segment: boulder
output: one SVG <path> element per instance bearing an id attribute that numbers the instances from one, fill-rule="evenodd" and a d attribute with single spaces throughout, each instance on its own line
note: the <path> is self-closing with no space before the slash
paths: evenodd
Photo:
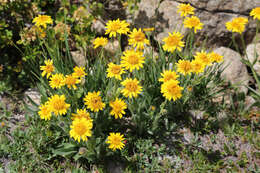
<path id="1" fill-rule="evenodd" d="M 260 74 L 260 43 L 255 44 L 253 44 L 255 43 L 249 44 L 246 49 L 246 52 L 247 56 L 243 57 L 246 59 L 247 57 L 250 62 L 251 63 L 252 63 L 256 60 L 257 60 L 253 67 L 253 68 L 259 76 Z"/>
<path id="2" fill-rule="evenodd" d="M 241 62 L 241 58 L 240 54 L 229 48 L 223 47 L 221 47 L 216 49 L 213 51 L 223 56 L 224 61 L 223 66 L 225 69 L 222 74 L 221 77 L 226 79 L 226 80 L 231 82 L 231 84 L 237 85 L 240 91 L 244 92 L 246 94 L 248 90 L 246 86 L 248 85 L 250 78 L 247 71 L 246 65 Z"/>

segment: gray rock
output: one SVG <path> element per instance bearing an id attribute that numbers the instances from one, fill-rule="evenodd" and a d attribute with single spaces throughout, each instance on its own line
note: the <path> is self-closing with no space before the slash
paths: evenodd
<path id="1" fill-rule="evenodd" d="M 231 82 L 231 84 L 238 85 L 238 89 L 246 94 L 248 90 L 246 86 L 248 85 L 250 77 L 249 76 L 247 70 L 246 65 L 244 64 L 240 61 L 241 57 L 239 54 L 231 49 L 225 47 L 221 47 L 216 49 L 213 51 L 221 55 L 222 55 L 224 60 L 223 67 L 226 67 L 221 76 L 221 77 L 226 79 L 226 80 Z"/>
<path id="2" fill-rule="evenodd" d="M 41 95 L 40 94 L 36 89 L 31 88 L 29 89 L 28 90 L 24 92 L 24 100 L 26 104 L 31 105 L 31 102 L 28 98 L 28 97 L 34 102 L 38 105 L 40 104 Z"/>
<path id="3" fill-rule="evenodd" d="M 86 57 L 83 50 L 79 50 L 75 51 L 71 51 L 72 58 L 77 65 L 78 66 L 83 66 L 83 68 L 86 64 Z"/>
<path id="4" fill-rule="evenodd" d="M 253 63 L 255 60 L 256 58 L 257 60 L 255 64 L 254 64 L 253 68 L 259 76 L 260 74 L 260 43 L 254 44 L 255 43 L 248 45 L 246 49 L 246 53 L 249 61 L 251 62 L 249 63 Z M 244 57 L 245 59 L 247 58 L 245 57 Z"/>

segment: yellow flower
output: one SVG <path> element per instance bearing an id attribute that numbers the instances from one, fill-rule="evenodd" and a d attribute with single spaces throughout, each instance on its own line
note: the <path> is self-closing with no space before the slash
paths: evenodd
<path id="1" fill-rule="evenodd" d="M 126 103 L 123 100 L 116 98 L 116 100 L 112 102 L 112 100 L 109 104 L 112 109 L 110 113 L 112 115 L 116 118 L 115 119 L 119 118 L 121 119 L 123 115 L 124 113 L 125 115 L 125 111 L 124 111 L 127 107 Z"/>
<path id="2" fill-rule="evenodd" d="M 48 120 L 50 120 L 52 113 L 51 115 L 51 111 L 49 107 L 49 102 L 45 102 L 47 103 L 43 104 L 39 107 L 40 111 L 38 111 L 38 113 L 41 119 Z"/>
<path id="3" fill-rule="evenodd" d="M 77 118 L 84 118 L 88 120 L 90 120 L 91 119 L 90 114 L 85 110 L 87 109 L 77 109 L 77 113 L 75 114 L 76 113 L 72 113 L 72 115 L 71 119 L 74 120 Z"/>
<path id="4" fill-rule="evenodd" d="M 81 138 L 83 141 L 87 141 L 88 139 L 88 137 L 92 136 L 92 132 L 91 130 L 93 126 L 93 123 L 91 119 L 88 120 L 84 118 L 76 118 L 76 119 L 72 121 L 72 125 L 70 127 L 71 129 L 69 133 L 70 133 L 70 137 L 73 138 L 79 142 L 80 142 Z"/>
<path id="5" fill-rule="evenodd" d="M 125 139 L 124 136 L 119 133 L 110 133 L 108 137 L 108 141 L 107 139 L 106 143 L 109 144 L 109 148 L 113 150 L 114 152 L 117 149 L 121 150 L 125 145 L 124 143 L 123 143 Z"/>
<path id="6" fill-rule="evenodd" d="M 153 27 L 149 28 L 143 28 L 143 31 L 146 32 L 151 32 L 155 30 L 155 28 Z"/>
<path id="7" fill-rule="evenodd" d="M 195 56 L 195 60 L 199 60 L 200 61 L 206 65 L 211 66 L 213 61 L 212 60 L 211 58 L 206 52 L 202 51 L 200 52 L 196 52 L 196 56 L 195 54 L 194 58 Z"/>
<path id="8" fill-rule="evenodd" d="M 169 36 L 163 39 L 163 43 L 164 41 L 165 43 L 163 46 L 163 48 L 165 51 L 174 52 L 175 49 L 179 50 L 180 51 L 181 51 L 181 47 L 184 47 L 184 42 L 180 40 L 184 37 L 180 34 L 182 33 L 176 32 L 171 33 L 173 34 L 169 33 L 168 32 Z"/>
<path id="9" fill-rule="evenodd" d="M 100 46 L 105 47 L 103 46 L 107 45 L 108 41 L 108 39 L 103 37 L 97 37 L 93 42 L 94 46 L 94 50 L 95 49 Z"/>
<path id="10" fill-rule="evenodd" d="M 109 19 L 108 24 L 107 22 L 105 29 L 106 27 L 106 31 L 105 34 L 109 34 L 110 39 L 112 37 L 116 37 L 117 32 L 119 34 L 127 34 L 128 31 L 129 33 L 129 23 L 127 23 L 127 22 L 123 20 L 124 21 L 120 21 L 119 19 L 110 21 Z"/>
<path id="11" fill-rule="evenodd" d="M 56 88 L 60 88 L 65 85 L 65 78 L 63 74 L 57 73 L 59 74 L 54 74 L 50 77 L 50 81 L 49 81 L 51 88 L 55 89 Z"/>
<path id="12" fill-rule="evenodd" d="M 49 107 L 52 112 L 57 116 L 58 115 L 63 115 L 67 113 L 67 110 L 70 106 L 70 104 L 68 104 L 64 101 L 66 100 L 65 95 L 55 95 L 50 98 L 49 99 Z"/>
<path id="13" fill-rule="evenodd" d="M 77 84 L 79 84 L 81 82 L 78 78 L 78 77 L 75 76 L 71 74 L 72 75 L 66 75 L 65 82 L 65 83 L 70 90 L 72 88 L 77 89 L 76 83 Z"/>
<path id="14" fill-rule="evenodd" d="M 76 77 L 82 78 L 86 75 L 88 74 L 85 72 L 85 67 L 81 67 L 75 66 L 77 67 L 74 67 L 73 71 L 74 69 L 74 71 L 72 75 Z"/>
<path id="15" fill-rule="evenodd" d="M 253 16 L 254 19 L 256 19 L 260 20 L 260 7 L 257 7 L 251 10 L 253 11 L 250 12 L 250 16 Z"/>
<path id="16" fill-rule="evenodd" d="M 131 33 L 130 31 L 129 37 L 129 41 L 128 39 L 129 44 L 138 49 L 144 49 L 144 45 L 147 44 L 145 45 L 149 45 L 149 41 L 150 40 L 146 39 L 145 35 L 139 27 L 139 29 L 138 31 L 135 27 Z"/>
<path id="17" fill-rule="evenodd" d="M 171 70 L 166 70 L 162 73 L 161 74 L 162 78 L 159 79 L 160 82 L 166 82 L 170 80 L 175 80 L 180 76 L 178 75 L 177 74 L 177 73 Z"/>
<path id="18" fill-rule="evenodd" d="M 100 95 L 100 91 L 96 92 L 88 92 L 88 93 L 85 97 L 84 99 L 85 103 L 86 106 L 87 104 L 87 108 L 90 109 L 92 110 L 90 111 L 98 112 L 99 110 L 103 110 L 105 106 L 105 105 L 102 101 L 100 96 L 98 95 Z"/>
<path id="19" fill-rule="evenodd" d="M 201 30 L 203 27 L 203 23 L 201 23 L 199 18 L 195 16 L 191 16 L 193 17 L 186 17 L 184 20 L 184 27 L 192 29 L 193 28 L 194 28 L 194 32 L 197 33 L 197 30 Z"/>
<path id="20" fill-rule="evenodd" d="M 47 24 L 52 24 L 53 22 L 53 21 L 50 16 L 46 15 L 38 15 L 38 16 L 34 18 L 32 22 L 35 23 L 35 24 L 37 27 L 44 26 L 42 27 L 46 28 Z"/>
<path id="21" fill-rule="evenodd" d="M 146 58 L 143 57 L 143 53 L 139 51 L 131 50 L 125 50 L 127 51 L 123 52 L 123 56 L 120 58 L 122 59 L 121 63 L 123 67 L 124 67 L 131 72 L 135 69 L 140 70 L 138 69 L 143 68 L 144 59 Z"/>
<path id="22" fill-rule="evenodd" d="M 136 78 L 134 79 L 127 78 L 122 82 L 120 83 L 125 87 L 121 92 L 125 97 L 129 97 L 130 98 L 139 96 L 137 95 L 140 94 L 142 90 L 142 88 L 139 84 L 139 82 Z"/>
<path id="23" fill-rule="evenodd" d="M 219 63 L 223 61 L 223 56 L 220 55 L 214 52 L 209 53 L 208 55 L 210 58 L 212 62 L 216 62 Z"/>
<path id="24" fill-rule="evenodd" d="M 192 66 L 190 61 L 184 60 L 179 60 L 177 64 L 177 72 L 178 72 L 184 75 L 190 74 L 192 71 Z"/>
<path id="25" fill-rule="evenodd" d="M 123 79 L 121 78 L 121 74 L 125 73 L 124 69 L 123 69 L 122 65 L 117 65 L 113 63 L 109 63 L 108 66 L 107 73 L 107 77 L 111 78 L 114 77 L 119 80 Z"/>
<path id="26" fill-rule="evenodd" d="M 46 74 L 47 78 L 49 78 L 49 77 L 54 70 L 53 61 L 48 59 L 49 60 L 45 60 L 45 62 L 44 60 L 45 66 L 40 66 L 40 70 L 44 71 L 42 73 L 43 78 Z"/>
<path id="27" fill-rule="evenodd" d="M 237 17 L 239 18 L 234 18 L 233 20 L 226 23 L 226 26 L 227 30 L 234 32 L 237 32 L 241 34 L 245 29 L 245 25 L 248 23 L 248 19 L 243 17 Z"/>
<path id="28" fill-rule="evenodd" d="M 180 98 L 181 98 L 182 94 L 183 87 L 181 87 L 177 84 L 180 83 L 176 80 L 171 80 L 167 82 L 166 82 L 161 85 L 161 92 L 165 98 L 171 101 L 172 98 L 174 102 L 176 100 Z"/>
<path id="29" fill-rule="evenodd" d="M 191 62 L 192 68 L 192 72 L 198 74 L 204 72 L 205 64 L 199 60 L 194 60 Z"/>
<path id="30" fill-rule="evenodd" d="M 178 13 L 180 13 L 180 15 L 185 17 L 185 16 L 189 14 L 193 15 L 194 14 L 194 10 L 196 10 L 191 6 L 189 5 L 191 4 L 181 4 L 177 7 L 178 9 Z"/>

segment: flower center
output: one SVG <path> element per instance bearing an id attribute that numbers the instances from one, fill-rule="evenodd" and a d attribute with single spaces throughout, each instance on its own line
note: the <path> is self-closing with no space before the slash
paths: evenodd
<path id="1" fill-rule="evenodd" d="M 137 89 L 137 85 L 135 83 L 131 82 L 130 82 L 126 84 L 126 89 L 131 92 L 135 92 Z"/>
<path id="2" fill-rule="evenodd" d="M 145 38 L 145 37 L 144 33 L 140 32 L 139 32 L 134 35 L 134 39 L 138 42 L 142 42 Z"/>
<path id="3" fill-rule="evenodd" d="M 81 123 L 76 124 L 74 128 L 76 133 L 80 136 L 84 135 L 84 133 L 85 133 L 87 129 L 85 125 L 86 124 L 79 122 Z"/>
<path id="4" fill-rule="evenodd" d="M 180 41 L 180 39 L 178 37 L 172 36 L 173 37 L 169 37 L 168 41 L 167 39 L 167 44 L 171 46 L 177 46 Z"/>
<path id="5" fill-rule="evenodd" d="M 54 102 L 53 105 L 54 109 L 56 110 L 60 110 L 64 109 L 65 105 L 63 101 L 64 100 L 58 100 Z"/>
<path id="6" fill-rule="evenodd" d="M 130 64 L 134 65 L 137 64 L 138 64 L 139 60 L 137 56 L 133 54 L 134 55 L 130 55 L 129 58 L 129 60 L 128 60 Z"/>
<path id="7" fill-rule="evenodd" d="M 114 66 L 111 70 L 113 74 L 119 74 L 121 70 L 121 67 L 119 66 Z"/>
<path id="8" fill-rule="evenodd" d="M 113 23 L 115 24 L 111 25 L 111 30 L 114 31 L 118 31 L 121 27 L 122 26 L 118 23 Z"/>

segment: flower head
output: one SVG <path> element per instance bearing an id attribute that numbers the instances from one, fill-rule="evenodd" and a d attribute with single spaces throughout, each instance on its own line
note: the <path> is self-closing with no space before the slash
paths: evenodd
<path id="1" fill-rule="evenodd" d="M 184 47 L 184 42 L 180 40 L 184 37 L 180 34 L 182 33 L 176 32 L 171 33 L 173 34 L 169 33 L 168 32 L 169 36 L 163 39 L 163 43 L 164 41 L 165 43 L 163 46 L 163 48 L 165 51 L 174 52 L 175 50 L 176 49 L 180 51 L 181 51 L 181 48 Z"/>
<path id="2" fill-rule="evenodd" d="M 190 74 L 192 71 L 192 66 L 190 61 L 184 60 L 179 60 L 177 64 L 177 72 L 178 72 L 184 75 Z"/>
<path id="3" fill-rule="evenodd" d="M 206 52 L 202 51 L 200 52 L 196 52 L 196 55 L 194 56 L 195 58 L 195 60 L 198 60 L 202 62 L 200 63 L 204 63 L 206 67 L 207 66 L 211 66 L 213 61 L 212 60 L 211 58 Z"/>
<path id="4" fill-rule="evenodd" d="M 181 4 L 177 7 L 178 9 L 178 13 L 180 13 L 180 15 L 185 17 L 185 16 L 189 14 L 193 15 L 194 13 L 194 9 L 191 5 L 190 7 L 190 4 Z"/>
<path id="5" fill-rule="evenodd" d="M 223 61 L 223 56 L 220 55 L 214 52 L 209 53 L 208 55 L 210 58 L 212 62 L 216 62 L 219 63 Z"/>
<path id="6" fill-rule="evenodd" d="M 106 27 L 106 33 L 104 34 L 109 34 L 110 39 L 112 37 L 116 37 L 117 32 L 119 34 L 127 34 L 128 31 L 129 33 L 129 23 L 127 23 L 127 22 L 123 20 L 124 21 L 120 21 L 119 19 L 110 21 L 109 19 L 108 24 L 107 22 L 105 29 Z"/>
<path id="7" fill-rule="evenodd" d="M 151 32 L 155 30 L 155 28 L 153 27 L 149 28 L 143 28 L 143 31 L 146 32 Z"/>
<path id="8" fill-rule="evenodd" d="M 64 95 L 55 95 L 50 98 L 49 97 L 48 103 L 49 101 L 49 107 L 52 113 L 53 111 L 56 116 L 59 115 L 63 115 L 67 113 L 67 110 L 70 106 L 70 104 L 67 104 L 65 101 L 66 99 Z"/>
<path id="9" fill-rule="evenodd" d="M 195 16 L 191 16 L 193 17 L 186 17 L 184 20 L 184 27 L 192 29 L 193 28 L 194 28 L 194 32 L 197 33 L 197 30 L 201 30 L 203 27 L 203 23 L 201 23 L 199 18 Z"/>
<path id="10" fill-rule="evenodd" d="M 75 66 L 77 67 L 74 67 L 73 71 L 74 69 L 74 71 L 72 75 L 74 75 L 76 77 L 82 78 L 86 75 L 88 74 L 85 72 L 85 67 L 81 67 Z"/>
<path id="11" fill-rule="evenodd" d="M 139 51 L 131 50 L 127 50 L 122 54 L 124 55 L 120 58 L 122 59 L 121 63 L 123 67 L 128 70 L 128 68 L 131 73 L 134 69 L 140 70 L 138 69 L 143 68 L 144 59 L 146 58 L 143 57 L 143 53 Z"/>
<path id="12" fill-rule="evenodd" d="M 135 27 L 132 32 L 130 32 L 129 36 L 129 40 L 128 40 L 130 45 L 132 45 L 132 46 L 137 48 L 138 49 L 144 49 L 144 45 L 149 45 L 149 41 L 150 40 L 146 39 L 145 35 L 139 27 L 138 31 Z"/>
<path id="13" fill-rule="evenodd" d="M 166 82 L 161 85 L 161 92 L 165 98 L 171 101 L 172 98 L 174 102 L 176 100 L 180 98 L 181 98 L 182 94 L 183 87 L 181 87 L 177 84 L 180 83 L 176 80 L 171 80 Z"/>
<path id="14" fill-rule="evenodd" d="M 51 88 L 60 88 L 65 85 L 65 78 L 63 74 L 59 73 L 58 74 L 54 74 L 50 77 L 50 81 L 49 81 Z"/>
<path id="15" fill-rule="evenodd" d="M 129 97 L 130 98 L 139 96 L 137 95 L 140 94 L 142 90 L 142 88 L 139 84 L 139 82 L 136 78 L 134 79 L 127 78 L 122 82 L 121 83 L 124 87 L 124 88 L 121 92 L 125 97 Z"/>
<path id="16" fill-rule="evenodd" d="M 177 73 L 171 70 L 166 70 L 162 73 L 161 74 L 162 77 L 158 80 L 161 82 L 166 82 L 170 80 L 175 80 L 180 76 L 178 75 L 177 74 Z"/>
<path id="17" fill-rule="evenodd" d="M 245 29 L 245 25 L 248 23 L 248 19 L 243 17 L 239 17 L 235 18 L 231 21 L 227 22 L 226 25 L 227 30 L 234 32 L 237 32 L 241 34 Z"/>
<path id="18" fill-rule="evenodd" d="M 87 108 L 90 109 L 92 110 L 90 111 L 98 112 L 99 110 L 103 110 L 105 106 L 105 103 L 102 102 L 100 95 L 100 91 L 96 92 L 88 92 L 88 93 L 85 97 L 84 99 L 85 103 L 86 106 L 87 104 Z"/>
<path id="19" fill-rule="evenodd" d="M 35 23 L 35 24 L 37 27 L 44 26 L 42 27 L 46 28 L 47 24 L 52 24 L 53 22 L 53 21 L 50 16 L 46 15 L 38 15 L 38 16 L 34 18 L 32 22 Z"/>
<path id="20" fill-rule="evenodd" d="M 119 133 L 110 133 L 106 142 L 108 145 L 109 143 L 109 148 L 113 150 L 114 152 L 117 149 L 121 150 L 125 145 L 123 142 L 125 140 L 124 136 Z"/>
<path id="21" fill-rule="evenodd" d="M 80 142 L 81 138 L 83 141 L 87 141 L 88 139 L 88 137 L 92 136 L 92 134 L 91 130 L 93 126 L 93 124 L 92 119 L 78 118 L 76 118 L 76 119 L 72 121 L 72 125 L 70 127 L 71 129 L 69 133 L 70 133 L 70 137 L 73 138 L 79 142 Z"/>
<path id="22" fill-rule="evenodd" d="M 122 100 L 117 98 L 116 99 L 115 101 L 111 101 L 109 104 L 112 109 L 110 113 L 112 115 L 116 118 L 114 119 L 121 118 L 122 118 L 123 114 L 125 114 L 125 111 L 124 111 L 127 107 L 126 103 Z"/>
<path id="23" fill-rule="evenodd" d="M 48 120 L 50 120 L 52 114 L 49 106 L 49 102 L 45 102 L 47 103 L 43 104 L 39 107 L 40 111 L 38 111 L 38 113 L 41 119 Z"/>
<path id="24" fill-rule="evenodd" d="M 192 68 L 192 72 L 198 74 L 203 72 L 205 67 L 205 65 L 202 61 L 198 60 L 194 60 L 191 62 Z"/>
<path id="25" fill-rule="evenodd" d="M 46 64 L 44 66 L 40 66 L 40 70 L 44 71 L 42 73 L 43 78 L 46 74 L 47 78 L 49 78 L 51 74 L 54 70 L 53 61 L 48 59 L 49 60 L 45 60 L 44 62 Z"/>
<path id="26" fill-rule="evenodd" d="M 108 65 L 107 72 L 107 77 L 111 78 L 114 77 L 119 80 L 123 79 L 121 78 L 121 74 L 125 73 L 124 69 L 123 69 L 122 65 L 118 65 L 113 63 L 109 63 Z"/>
<path id="27" fill-rule="evenodd" d="M 77 113 L 72 113 L 72 115 L 71 119 L 74 120 L 77 118 L 80 118 L 78 119 L 83 118 L 84 118 L 88 120 L 90 120 L 91 119 L 90 114 L 85 110 L 87 109 L 77 109 Z"/>
<path id="28" fill-rule="evenodd" d="M 80 82 L 80 79 L 77 79 L 79 78 L 71 74 L 70 75 L 66 75 L 65 79 L 65 83 L 69 89 L 73 88 L 76 89 L 77 89 L 76 83 L 77 84 L 81 83 Z"/>
<path id="29" fill-rule="evenodd" d="M 103 46 L 107 45 L 108 41 L 108 39 L 103 37 L 97 37 L 93 42 L 94 46 L 94 50 L 95 49 L 100 46 L 105 47 Z"/>
<path id="30" fill-rule="evenodd" d="M 250 12 L 250 16 L 253 16 L 254 19 L 256 19 L 260 20 L 260 7 L 257 7 L 251 10 L 253 11 Z"/>

